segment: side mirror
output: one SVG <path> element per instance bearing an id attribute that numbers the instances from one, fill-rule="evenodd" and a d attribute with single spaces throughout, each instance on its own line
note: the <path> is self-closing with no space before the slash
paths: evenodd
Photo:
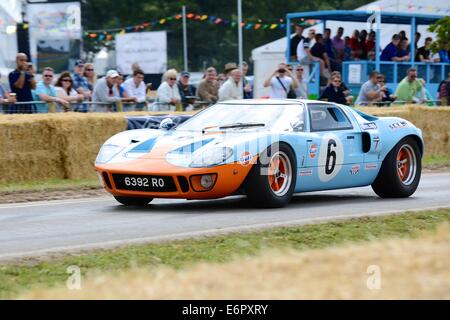
<path id="1" fill-rule="evenodd" d="M 167 130 L 171 130 L 174 126 L 175 128 L 175 124 L 171 118 L 166 118 L 161 121 L 159 128 L 162 129 Z"/>
<path id="2" fill-rule="evenodd" d="M 304 121 L 302 120 L 297 119 L 293 119 L 290 124 L 293 129 L 294 132 L 300 132 L 304 130 Z"/>

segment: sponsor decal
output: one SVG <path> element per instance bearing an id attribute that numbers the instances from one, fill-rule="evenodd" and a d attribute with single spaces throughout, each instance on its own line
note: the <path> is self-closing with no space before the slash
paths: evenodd
<path id="1" fill-rule="evenodd" d="M 313 143 L 315 144 L 311 144 L 310 148 L 309 153 L 310 158 L 313 159 L 316 157 L 318 151 L 318 147 L 317 144 Z"/>
<path id="2" fill-rule="evenodd" d="M 353 165 L 350 171 L 350 175 L 357 175 L 360 171 L 360 166 L 358 165 Z"/>
<path id="3" fill-rule="evenodd" d="M 374 149 L 377 150 L 379 145 L 380 140 L 379 136 L 375 136 L 373 139 L 374 145 Z"/>
<path id="4" fill-rule="evenodd" d="M 377 129 L 377 127 L 376 123 L 372 122 L 367 122 L 369 123 L 365 123 L 361 124 L 361 129 L 364 130 L 372 130 Z"/>
<path id="5" fill-rule="evenodd" d="M 312 176 L 313 174 L 313 169 L 303 169 L 305 170 L 301 170 L 299 173 L 300 176 Z"/>
<path id="6" fill-rule="evenodd" d="M 376 170 L 378 168 L 378 164 L 376 163 L 370 163 L 365 165 L 365 170 Z"/>
<path id="7" fill-rule="evenodd" d="M 409 124 L 405 121 L 399 121 L 394 123 L 393 123 L 388 127 L 392 130 L 395 130 L 400 129 L 408 125 Z"/>
<path id="8" fill-rule="evenodd" d="M 252 159 L 253 159 L 253 155 L 249 152 L 245 151 L 241 156 L 240 161 L 241 165 L 245 166 L 249 165 Z"/>

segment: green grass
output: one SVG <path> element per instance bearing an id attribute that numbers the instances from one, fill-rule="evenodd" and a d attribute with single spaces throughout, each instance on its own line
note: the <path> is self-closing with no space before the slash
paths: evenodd
<path id="1" fill-rule="evenodd" d="M 432 156 L 425 156 L 423 160 L 423 164 L 426 169 L 426 167 L 445 166 L 450 166 L 450 156 L 444 155 L 436 155 Z"/>
<path id="2" fill-rule="evenodd" d="M 83 276 L 90 273 L 123 271 L 131 267 L 154 267 L 162 265 L 177 268 L 183 268 L 196 262 L 224 262 L 240 256 L 255 255 L 266 249 L 277 249 L 292 248 L 296 250 L 302 250 L 314 248 L 323 248 L 348 243 L 363 242 L 395 237 L 417 237 L 421 232 L 434 230 L 438 224 L 450 221 L 450 208 L 433 211 L 428 211 L 381 217 L 360 218 L 347 221 L 310 225 L 279 228 L 256 232 L 235 234 L 198 239 L 193 239 L 129 246 L 112 250 L 96 251 L 79 255 L 71 255 L 43 262 L 29 262 L 16 265 L 8 264 L 0 267 L 0 298 L 13 298 L 22 292 L 35 288 L 45 288 L 64 285 L 68 276 L 66 272 L 68 266 L 75 265 L 80 266 Z"/>
<path id="3" fill-rule="evenodd" d="M 60 179 L 50 179 L 52 180 L 36 181 L 31 181 L 8 183 L 4 182 L 0 182 L 0 192 L 30 191 L 56 190 L 65 189 L 71 188 L 100 187 L 99 179 L 82 179 L 78 180 Z"/>

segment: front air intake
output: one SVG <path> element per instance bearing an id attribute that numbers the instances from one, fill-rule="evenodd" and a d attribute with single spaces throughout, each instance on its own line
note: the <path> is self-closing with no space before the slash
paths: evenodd
<path id="1" fill-rule="evenodd" d="M 187 193 L 185 192 L 189 192 L 189 183 L 186 177 L 182 176 L 178 176 L 178 181 L 181 188 L 182 192 Z"/>
<path id="2" fill-rule="evenodd" d="M 102 174 L 104 182 L 105 182 L 106 186 L 110 189 L 112 189 L 112 187 L 111 182 L 107 173 L 105 172 L 102 173 Z"/>

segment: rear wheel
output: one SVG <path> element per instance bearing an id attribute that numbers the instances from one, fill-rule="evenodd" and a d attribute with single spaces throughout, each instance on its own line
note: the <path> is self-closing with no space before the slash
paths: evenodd
<path id="1" fill-rule="evenodd" d="M 144 206 L 151 202 L 154 199 L 152 198 L 148 198 L 130 197 L 114 196 L 115 199 L 120 203 L 126 206 Z"/>
<path id="2" fill-rule="evenodd" d="M 296 159 L 292 150 L 288 145 L 281 143 L 277 151 L 272 145 L 265 154 L 267 157 L 263 156 L 267 161 L 261 161 L 261 157 L 251 170 L 247 179 L 245 188 L 247 196 L 251 203 L 258 207 L 275 208 L 285 206 L 291 199 L 295 188 L 296 180 Z"/>
<path id="3" fill-rule="evenodd" d="M 406 137 L 397 144 L 388 154 L 382 164 L 380 172 L 372 185 L 372 187 L 376 194 L 382 197 L 389 197 L 393 198 L 398 197 L 408 197 L 416 191 L 420 180 L 421 172 L 421 154 L 417 142 L 411 137 Z"/>

